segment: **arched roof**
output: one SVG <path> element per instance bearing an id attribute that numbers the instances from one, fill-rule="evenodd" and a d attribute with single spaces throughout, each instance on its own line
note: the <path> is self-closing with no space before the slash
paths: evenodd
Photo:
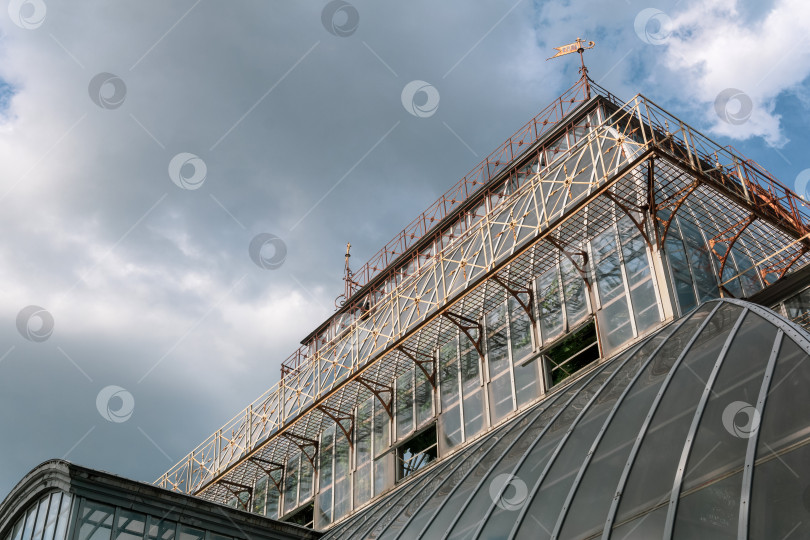
<path id="1" fill-rule="evenodd" d="M 810 337 L 802 329 L 761 306 L 737 300 L 711 301 L 625 352 L 605 362 L 548 397 L 518 417 L 443 460 L 330 530 L 323 538 L 685 538 L 810 537 L 810 412 L 806 405 L 806 392 L 810 384 Z"/>

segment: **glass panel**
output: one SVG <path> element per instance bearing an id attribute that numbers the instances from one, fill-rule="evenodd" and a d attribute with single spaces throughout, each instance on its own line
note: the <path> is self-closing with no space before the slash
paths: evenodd
<path id="1" fill-rule="evenodd" d="M 542 339 L 544 343 L 562 334 L 564 330 L 561 294 L 561 290 L 557 266 L 554 266 L 539 276 L 536 281 L 537 299 Z"/>
<path id="2" fill-rule="evenodd" d="M 509 334 L 512 357 L 515 362 L 521 361 L 533 352 L 533 345 L 531 335 L 531 321 L 529 315 L 515 298 L 511 294 L 508 298 L 508 305 L 510 324 Z"/>
<path id="3" fill-rule="evenodd" d="M 667 511 L 666 506 L 645 514 L 631 521 L 624 523 L 620 523 L 615 526 L 612 533 L 611 538 L 626 540 L 648 540 L 654 538 L 662 538 L 665 526 Z"/>
<path id="4" fill-rule="evenodd" d="M 439 538 L 447 531 L 449 520 L 445 519 L 439 524 L 435 521 L 431 524 L 431 528 L 423 534 L 419 534 L 425 526 L 426 520 L 433 514 L 437 507 L 443 512 L 447 509 L 459 510 L 458 506 L 449 506 L 445 498 L 465 476 L 472 471 L 481 470 L 478 466 L 485 457 L 488 451 L 499 437 L 489 436 L 464 448 L 453 456 L 444 466 L 434 469 L 423 477 L 432 481 L 423 480 L 421 486 L 417 484 L 417 496 L 410 502 L 400 518 L 388 527 L 393 534 L 405 525 L 405 519 L 411 519 L 400 537 L 405 538 Z M 505 430 L 501 428 L 494 434 L 502 434 Z M 418 512 L 420 516 L 413 516 Z"/>
<path id="5" fill-rule="evenodd" d="M 117 514 L 117 520 L 114 537 L 117 540 L 143 540 L 146 523 L 146 516 L 142 514 L 119 508 Z"/>
<path id="6" fill-rule="evenodd" d="M 332 487 L 325 489 L 322 488 L 317 497 L 317 510 L 315 518 L 315 526 L 319 529 L 323 529 L 332 522 Z"/>
<path id="7" fill-rule="evenodd" d="M 430 420 L 434 417 L 433 408 L 433 388 L 424 373 L 421 369 L 415 368 L 414 370 L 416 383 L 415 390 L 415 395 L 416 419 L 417 427 L 420 427 Z"/>
<path id="8" fill-rule="evenodd" d="M 749 527 L 749 538 L 797 538 L 810 538 L 810 519 L 807 519 L 809 503 L 807 480 L 810 476 L 810 445 L 804 444 L 790 452 L 778 455 L 766 449 L 765 453 L 758 455 L 758 462 L 753 473 L 753 477 Z M 798 415 L 784 414 L 788 410 L 782 410 L 784 416 L 802 417 L 806 420 L 806 414 Z M 771 407 L 770 396 L 765 405 L 766 411 Z"/>
<path id="9" fill-rule="evenodd" d="M 57 492 L 50 495 L 50 500 L 48 508 L 48 512 L 43 535 L 43 540 L 53 540 L 57 518 L 59 513 L 61 493 Z"/>
<path id="10" fill-rule="evenodd" d="M 750 433 L 745 429 L 753 427 L 748 421 L 755 406 L 767 362 L 770 356 L 777 330 L 775 326 L 754 313 L 749 312 L 734 339 L 717 377 L 702 417 L 686 467 L 683 479 L 682 492 L 687 492 L 701 485 L 707 484 L 743 466 Z M 721 501 L 709 502 L 710 493 L 723 494 L 721 489 L 702 494 L 699 499 L 708 503 L 710 508 L 713 504 L 724 505 Z M 741 486 L 738 481 L 736 489 L 739 498 Z M 678 507 L 678 516 L 682 515 Z"/>
<path id="11" fill-rule="evenodd" d="M 487 350 L 487 363 L 489 372 L 488 395 L 489 399 L 491 423 L 496 424 L 514 409 L 513 405 L 511 371 L 509 368 L 507 303 L 504 302 L 486 316 L 487 332 L 486 342 Z"/>
<path id="12" fill-rule="evenodd" d="M 58 518 L 56 529 L 54 535 L 54 540 L 65 540 L 67 532 L 68 524 L 70 519 L 71 495 L 63 492 L 61 500 Z"/>
<path id="13" fill-rule="evenodd" d="M 678 304 L 681 314 L 684 314 L 691 310 L 696 304 L 696 298 L 685 250 L 682 242 L 675 234 L 674 228 L 671 227 L 665 242 L 665 248 Z"/>
<path id="14" fill-rule="evenodd" d="M 582 387 L 579 380 L 572 389 L 566 390 L 566 395 L 573 390 L 577 392 L 567 407 L 561 407 L 569 401 L 557 400 L 539 419 L 545 424 L 555 417 L 550 413 L 559 414 L 549 425 L 546 432 L 538 439 L 536 435 L 520 448 L 523 452 L 517 455 L 511 452 L 502 462 L 508 464 L 520 463 L 516 471 L 513 466 L 505 471 L 519 478 L 530 488 L 537 482 L 551 455 L 577 416 L 620 364 L 623 356 L 606 364 L 603 370 L 597 374 Z M 493 501 L 487 490 L 480 489 L 477 496 L 486 496 L 484 503 L 486 509 L 493 508 L 481 533 L 481 538 L 492 538 L 501 535 L 503 531 L 510 531 L 521 507 L 503 506 L 493 506 Z"/>
<path id="15" fill-rule="evenodd" d="M 284 502 L 283 513 L 285 514 L 293 509 L 297 506 L 298 479 L 298 469 L 300 458 L 300 454 L 295 454 L 293 457 L 289 458 L 286 464 L 284 488 Z"/>
<path id="16" fill-rule="evenodd" d="M 11 540 L 20 540 L 22 536 L 23 527 L 25 520 L 25 516 L 18 519 L 14 526 L 13 530 L 10 536 Z"/>
<path id="17" fill-rule="evenodd" d="M 195 528 L 184 525 L 181 524 L 178 528 L 178 540 L 205 540 L 205 531 Z"/>
<path id="18" fill-rule="evenodd" d="M 279 502 L 281 497 L 281 493 L 276 485 L 281 485 L 282 476 L 283 476 L 281 471 L 278 470 L 271 473 L 271 478 L 275 481 L 269 481 L 267 485 L 267 494 L 265 511 L 264 515 L 270 518 L 277 519 L 279 512 Z"/>
<path id="19" fill-rule="evenodd" d="M 374 494 L 377 495 L 383 492 L 393 484 L 393 468 L 394 454 L 393 452 L 389 452 L 374 460 Z"/>
<path id="20" fill-rule="evenodd" d="M 334 520 L 338 520 L 350 511 L 351 503 L 350 464 L 350 448 L 345 436 L 336 436 L 335 445 L 335 461 L 334 472 L 335 476 L 334 495 L 335 499 L 334 504 Z"/>
<path id="21" fill-rule="evenodd" d="M 50 499 L 49 495 L 39 499 L 37 515 L 33 535 L 33 540 L 41 540 L 45 525 Z"/>
<path id="22" fill-rule="evenodd" d="M 507 452 L 516 453 L 520 448 L 524 451 L 529 442 L 535 438 L 547 422 L 542 420 L 536 421 L 543 411 L 543 407 L 538 407 L 523 415 L 515 421 L 505 424 L 501 433 L 489 436 L 491 447 L 484 456 L 475 459 L 477 464 L 480 460 L 481 465 L 476 465 L 476 470 L 461 481 L 448 499 L 441 501 L 442 507 L 437 518 L 437 527 L 449 527 L 451 520 L 461 511 L 461 515 L 453 529 L 456 534 L 470 534 L 474 531 L 491 502 L 489 495 L 489 486 L 494 478 L 507 471 L 504 464 L 504 456 Z"/>
<path id="23" fill-rule="evenodd" d="M 735 305 L 723 304 L 700 334 L 674 374 L 653 418 L 637 455 L 623 492 L 617 515 L 616 524 L 638 513 L 665 503 L 669 500 L 676 470 L 693 416 L 709 375 L 731 329 L 743 309 Z"/>
<path id="24" fill-rule="evenodd" d="M 660 315 L 656 296 L 652 281 L 650 264 L 647 256 L 646 243 L 636 227 L 626 215 L 618 223 L 620 238 L 624 239 L 622 245 L 622 252 L 636 325 L 638 333 L 642 334 L 660 322 Z"/>
<path id="25" fill-rule="evenodd" d="M 390 418 L 388 413 L 379 401 L 375 399 L 373 400 L 374 414 L 373 430 L 374 434 L 374 456 L 377 457 L 387 449 L 390 444 Z"/>
<path id="26" fill-rule="evenodd" d="M 569 491 L 598 433 L 629 382 L 636 374 L 647 358 L 642 348 L 641 354 L 636 353 L 620 367 L 613 378 L 607 381 L 604 388 L 584 413 L 561 448 L 540 486 L 529 503 L 528 515 L 533 517 L 527 522 L 525 521 L 516 538 L 535 538 L 537 531 L 536 524 L 553 531 Z M 623 362 L 623 359 L 616 359 L 614 363 Z"/>
<path id="27" fill-rule="evenodd" d="M 739 472 L 727 477 L 714 480 L 681 498 L 679 502 L 674 530 L 674 534 L 682 538 L 736 539 L 737 535 L 739 514 L 742 476 Z"/>
<path id="28" fill-rule="evenodd" d="M 355 432 L 355 462 L 358 467 L 371 459 L 371 431 L 373 404 L 374 397 L 371 396 L 358 405 Z"/>
<path id="29" fill-rule="evenodd" d="M 564 257 L 561 260 L 561 269 L 564 285 L 564 292 L 567 321 L 569 329 L 587 316 L 589 312 L 587 297 L 587 289 L 583 279 L 572 263 L 568 258 Z"/>
<path id="30" fill-rule="evenodd" d="M 114 509 L 112 506 L 105 505 L 85 500 L 80 511 L 78 523 L 78 533 L 77 540 L 110 540 L 112 530 Z"/>
<path id="31" fill-rule="evenodd" d="M 785 302 L 785 306 L 788 318 L 807 328 L 808 323 L 810 323 L 810 289 L 806 289 Z"/>
<path id="32" fill-rule="evenodd" d="M 371 463 L 365 463 L 354 470 L 354 507 L 356 508 L 360 506 L 370 499 L 372 486 Z"/>
<path id="33" fill-rule="evenodd" d="M 314 477 L 314 469 L 312 464 L 306 456 L 302 454 L 299 475 L 299 504 L 301 504 L 312 496 Z"/>
<path id="34" fill-rule="evenodd" d="M 176 529 L 177 524 L 175 522 L 166 520 L 158 520 L 158 518 L 150 516 L 149 520 L 149 524 L 147 532 L 147 540 L 174 540 Z"/>
<path id="35" fill-rule="evenodd" d="M 397 378 L 396 383 L 397 402 L 396 412 L 397 438 L 400 440 L 414 429 L 413 402 L 413 368 Z"/>
<path id="36" fill-rule="evenodd" d="M 31 540 L 33 532 L 35 519 L 36 520 L 38 505 L 34 504 L 27 512 L 25 519 L 25 524 L 23 529 L 22 538 L 24 540 Z M 79 540 L 84 540 L 80 538 Z"/>
<path id="37" fill-rule="evenodd" d="M 484 429 L 484 407 L 483 390 L 481 384 L 480 359 L 478 352 L 466 336 L 462 336 L 460 340 L 461 350 L 461 373 L 464 431 L 465 440 L 472 438 Z"/>
<path id="38" fill-rule="evenodd" d="M 256 481 L 254 488 L 254 493 L 251 512 L 258 514 L 263 515 L 266 508 L 266 501 L 268 478 L 265 476 Z"/>
<path id="39" fill-rule="evenodd" d="M 711 304 L 700 308 L 667 340 L 634 384 L 614 416 L 594 454 L 577 489 L 561 531 L 560 538 L 584 538 L 602 531 L 615 490 L 633 444 L 643 421 L 663 381 L 686 344 L 692 337 L 696 329 L 706 318 L 715 304 Z M 644 357 L 650 356 L 673 329 L 669 326 L 654 336 L 642 346 L 638 354 Z"/>
<path id="40" fill-rule="evenodd" d="M 760 427 L 757 451 L 757 458 L 761 459 L 806 438 L 810 433 L 810 429 L 805 415 L 790 414 L 791 411 L 804 411 L 807 407 L 807 390 L 810 386 L 810 362 L 806 353 L 792 340 L 785 335 L 771 381 Z"/>
<path id="41" fill-rule="evenodd" d="M 704 302 L 719 297 L 719 289 L 715 278 L 716 272 L 713 266 L 709 252 L 704 241 L 702 233 L 689 221 L 682 219 L 678 219 L 691 270 L 691 272 L 700 302 Z"/>
<path id="42" fill-rule="evenodd" d="M 440 453 L 444 454 L 450 449 L 462 442 L 461 422 L 459 402 L 459 386 L 457 342 L 454 340 L 441 347 L 439 354 L 440 384 L 440 393 L 442 408 L 439 420 L 440 434 Z"/>

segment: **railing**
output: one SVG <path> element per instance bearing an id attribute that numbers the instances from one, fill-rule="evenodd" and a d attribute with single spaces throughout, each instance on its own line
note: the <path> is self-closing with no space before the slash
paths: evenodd
<path id="1" fill-rule="evenodd" d="M 407 336 L 476 280 L 485 276 L 514 253 L 517 246 L 526 244 L 609 181 L 608 175 L 635 163 L 636 157 L 651 151 L 675 157 L 711 179 L 714 186 L 758 209 L 771 221 L 792 230 L 809 231 L 810 218 L 807 203 L 757 165 L 718 145 L 641 96 L 636 96 L 575 145 L 549 162 L 525 184 L 496 207 L 423 268 L 403 281 L 362 318 L 354 321 L 346 331 L 323 346 L 314 357 L 302 357 L 299 365 L 285 373 L 281 381 L 205 441 L 156 481 L 163 487 L 197 494 L 283 429 L 308 414 L 313 405 L 345 382 L 350 374 L 357 372 L 387 353 L 400 338 Z M 586 156 L 599 155 L 605 174 L 589 173 L 587 183 L 584 179 L 573 184 L 590 183 L 574 195 L 570 179 Z M 507 209 L 518 206 L 529 209 L 522 217 L 513 218 Z M 630 125 L 646 126 L 633 139 Z M 476 256 L 469 246 L 480 246 Z"/>

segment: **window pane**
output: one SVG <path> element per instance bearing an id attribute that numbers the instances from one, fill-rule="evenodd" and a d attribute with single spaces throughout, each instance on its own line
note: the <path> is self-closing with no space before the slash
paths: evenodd
<path id="1" fill-rule="evenodd" d="M 462 336 L 460 340 L 461 348 L 461 373 L 465 440 L 471 438 L 483 430 L 484 426 L 484 405 L 483 392 L 481 384 L 480 359 L 478 352 L 466 336 Z"/>
<path id="2" fill-rule="evenodd" d="M 314 469 L 312 464 L 306 456 L 302 454 L 299 475 L 299 504 L 301 504 L 312 496 L 313 483 L 314 479 Z"/>
<path id="3" fill-rule="evenodd" d="M 810 475 L 810 445 L 804 444 L 792 451 L 778 455 L 766 449 L 764 453 L 758 453 L 758 459 L 767 458 L 755 467 L 753 474 L 750 520 L 749 538 L 805 538 L 810 538 L 810 522 L 807 518 L 808 495 L 807 480 Z M 806 417 L 805 415 L 784 415 L 787 416 Z M 771 405 L 766 401 L 766 412 Z M 772 384 L 778 380 L 774 379 Z"/>
<path id="4" fill-rule="evenodd" d="M 146 522 L 146 516 L 142 514 L 119 508 L 117 515 L 117 520 L 114 538 L 117 540 L 143 540 Z"/>
<path id="5" fill-rule="evenodd" d="M 350 469 L 349 464 L 350 448 L 345 436 L 340 435 L 336 437 L 335 446 L 335 473 L 334 495 L 335 499 L 334 504 L 334 520 L 338 520 L 350 511 L 351 502 L 350 478 L 349 473 Z"/>
<path id="6" fill-rule="evenodd" d="M 284 508 L 283 513 L 285 514 L 293 509 L 297 506 L 298 479 L 298 467 L 300 458 L 300 454 L 295 454 L 294 456 L 288 459 L 285 472 L 284 493 Z"/>
<path id="7" fill-rule="evenodd" d="M 374 456 L 376 457 L 383 453 L 390 445 L 390 416 L 379 400 L 373 399 L 374 413 L 374 420 L 373 424 L 374 440 Z"/>
<path id="8" fill-rule="evenodd" d="M 205 540 L 205 531 L 184 525 L 181 525 L 178 527 L 179 531 L 179 540 Z"/>
<path id="9" fill-rule="evenodd" d="M 254 492 L 252 504 L 252 512 L 261 515 L 265 513 L 268 478 L 266 476 L 257 480 L 254 487 Z"/>
<path id="10" fill-rule="evenodd" d="M 36 519 L 38 506 L 37 504 L 33 504 L 31 508 L 27 512 L 25 519 L 25 524 L 23 528 L 22 539 L 25 540 L 31 540 L 33 533 L 34 527 L 34 523 Z"/>
<path id="11" fill-rule="evenodd" d="M 397 406 L 396 410 L 397 430 L 397 438 L 401 439 L 414 429 L 413 420 L 413 368 L 396 379 Z"/>
<path id="12" fill-rule="evenodd" d="M 368 462 L 355 469 L 354 476 L 354 505 L 356 509 L 358 507 L 370 499 L 371 495 L 372 481 L 371 468 L 372 464 Z"/>
<path id="13" fill-rule="evenodd" d="M 41 540 L 45 525 L 50 499 L 48 495 L 39 500 L 37 515 L 33 535 L 33 540 Z"/>
<path id="14" fill-rule="evenodd" d="M 332 522 L 332 490 L 331 487 L 325 490 L 321 490 L 318 495 L 317 506 L 318 510 L 315 519 L 316 528 L 322 529 Z"/>
<path id="15" fill-rule="evenodd" d="M 45 529 L 43 535 L 43 540 L 53 540 L 57 518 L 60 510 L 60 506 L 61 492 L 50 494 L 50 500 L 48 508 L 48 512 L 45 525 Z"/>
<path id="16" fill-rule="evenodd" d="M 15 524 L 13 530 L 11 534 L 11 540 L 20 540 L 22 536 L 23 527 L 25 520 L 25 516 L 22 516 Z"/>
<path id="17" fill-rule="evenodd" d="M 509 368 L 507 302 L 503 303 L 488 314 L 486 319 L 487 325 L 487 363 L 489 371 L 488 395 L 489 399 L 491 421 L 492 425 L 498 422 L 513 410 L 511 372 Z"/>
<path id="18" fill-rule="evenodd" d="M 538 310 L 539 311 L 542 339 L 544 343 L 558 336 L 564 331 L 561 292 L 557 266 L 555 265 L 538 277 L 536 283 Z"/>
<path id="19" fill-rule="evenodd" d="M 158 520 L 158 518 L 149 516 L 149 525 L 147 533 L 147 540 L 174 540 L 176 529 L 176 522 L 165 520 Z"/>
<path id="20" fill-rule="evenodd" d="M 510 296 L 508 300 L 508 304 L 510 324 L 510 342 L 512 358 L 516 362 L 521 361 L 533 351 L 533 347 L 531 335 L 531 321 L 528 314 L 514 297 Z"/>
<path id="21" fill-rule="evenodd" d="M 56 529 L 54 535 L 54 540 L 65 540 L 68 523 L 70 519 L 70 511 L 72 499 L 71 495 L 67 493 L 63 493 L 62 495 Z"/>
<path id="22" fill-rule="evenodd" d="M 393 468 L 394 452 L 389 452 L 377 458 L 374 462 L 374 494 L 377 495 L 388 489 L 393 483 Z"/>
<path id="23" fill-rule="evenodd" d="M 459 400 L 459 384 L 457 346 L 456 339 L 442 346 L 439 353 L 440 387 L 440 393 L 442 409 L 439 421 L 440 429 L 440 452 L 443 453 L 459 444 L 462 440 Z"/>
<path id="24" fill-rule="evenodd" d="M 109 506 L 85 500 L 81 509 L 78 524 L 78 540 L 110 540 L 112 528 L 114 508 Z"/>
<path id="25" fill-rule="evenodd" d="M 416 419 L 417 427 L 420 427 L 434 417 L 433 406 L 433 388 L 422 370 L 415 367 L 415 395 Z"/>
<path id="26" fill-rule="evenodd" d="M 680 239 L 676 236 L 673 228 L 671 228 L 665 242 L 665 248 L 679 307 L 681 316 L 696 306 L 696 299 L 690 271 L 683 244 Z"/>
<path id="27" fill-rule="evenodd" d="M 561 271 L 563 276 L 565 305 L 569 329 L 588 315 L 587 289 L 583 279 L 572 263 L 568 258 L 564 257 L 561 260 Z"/>
<path id="28" fill-rule="evenodd" d="M 265 516 L 275 519 L 279 517 L 279 501 L 281 497 L 281 493 L 276 485 L 281 485 L 282 472 L 278 470 L 272 472 L 271 475 L 272 481 L 268 482 L 267 494 L 265 512 Z"/>

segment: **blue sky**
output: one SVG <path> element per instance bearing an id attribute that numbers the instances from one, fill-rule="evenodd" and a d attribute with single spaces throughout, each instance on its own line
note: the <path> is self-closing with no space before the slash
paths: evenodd
<path id="1" fill-rule="evenodd" d="M 141 480 L 153 480 L 279 379 L 279 363 L 334 310 L 334 298 L 341 293 L 344 244 L 352 242 L 353 266 L 365 261 L 485 156 L 576 80 L 576 56 L 545 62 L 554 49 L 579 37 L 598 41 L 587 57 L 592 78 L 626 100 L 640 92 L 724 144 L 732 144 L 790 186 L 809 165 L 807 128 L 810 54 L 799 37 L 810 34 L 810 8 L 798 0 L 542 2 L 499 0 L 474 6 L 462 1 L 403 3 L 351 0 L 357 21 L 338 12 L 328 28 L 322 16 L 329 3 L 212 2 L 205 0 L 86 1 L 78 5 L 52 0 L 9 0 L 0 19 L 0 203 L 0 405 L 0 495 L 40 461 L 57 456 Z M 439 106 L 420 116 L 402 106 L 402 91 L 411 81 L 425 81 L 436 89 Z M 726 89 L 738 89 L 752 104 L 741 124 L 723 122 L 714 106 Z M 287 254 L 263 269 L 250 258 L 249 245 L 260 233 L 279 238 Z M 53 320 L 31 317 L 31 306 L 41 306 Z"/>

